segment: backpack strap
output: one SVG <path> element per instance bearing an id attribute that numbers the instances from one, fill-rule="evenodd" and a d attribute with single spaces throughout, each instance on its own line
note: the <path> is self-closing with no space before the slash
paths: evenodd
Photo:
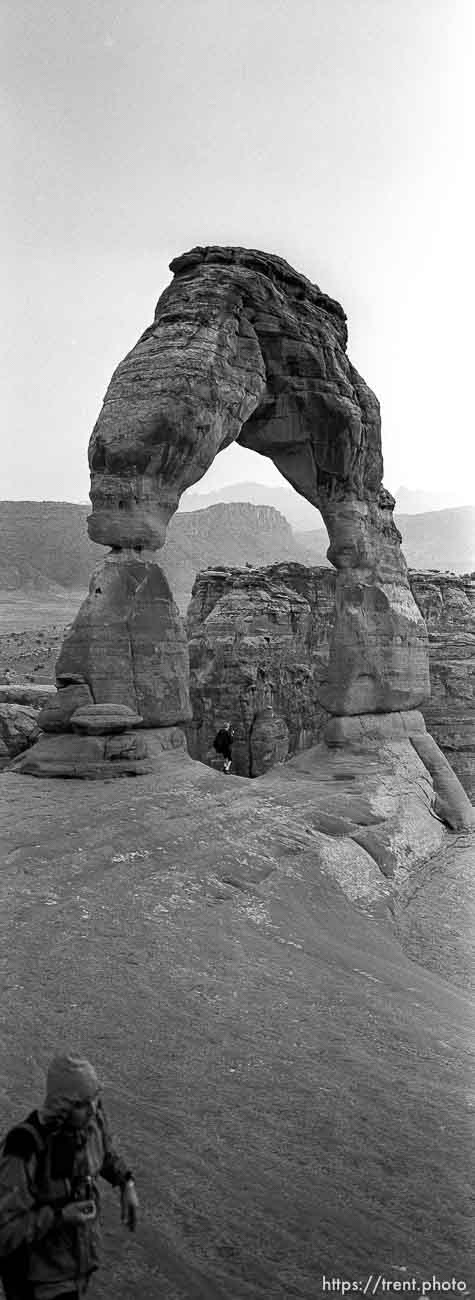
<path id="1" fill-rule="evenodd" d="M 32 1112 L 24 1121 L 14 1127 L 8 1132 L 3 1145 L 3 1156 L 14 1155 L 26 1161 L 34 1154 L 39 1160 L 45 1149 L 45 1140 L 37 1112 Z"/>

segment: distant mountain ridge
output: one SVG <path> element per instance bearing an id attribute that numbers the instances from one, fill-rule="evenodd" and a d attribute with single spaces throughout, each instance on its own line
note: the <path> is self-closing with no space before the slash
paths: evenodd
<path id="1" fill-rule="evenodd" d="M 273 508 L 263 505 L 219 503 L 204 511 L 175 515 L 170 522 L 165 546 L 157 554 L 157 559 L 167 576 L 179 607 L 185 610 L 189 600 L 194 579 L 199 570 L 217 563 L 228 565 L 250 564 L 264 565 L 286 559 L 305 561 L 304 553 L 287 520 Z M 90 505 L 53 502 L 0 502 L 0 590 L 50 591 L 59 588 L 85 590 L 95 565 L 107 554 L 107 549 L 91 542 L 87 533 L 87 517 L 90 512 Z M 329 544 L 322 529 L 323 554 Z"/>
<path id="2" fill-rule="evenodd" d="M 410 489 L 401 484 L 393 494 L 396 500 L 396 511 L 401 514 L 419 514 L 462 507 L 475 503 L 469 500 L 465 494 L 437 491 L 439 492 L 425 491 L 421 489 Z"/>
<path id="3" fill-rule="evenodd" d="M 302 530 L 323 528 L 323 521 L 319 511 L 303 498 L 298 495 L 290 486 L 275 486 L 249 482 L 229 484 L 216 491 L 204 494 L 191 489 L 184 493 L 180 501 L 178 514 L 200 511 L 219 504 L 238 503 L 250 503 L 256 505 L 266 505 L 275 509 L 285 516 L 292 528 L 297 528 Z"/>
<path id="4" fill-rule="evenodd" d="M 475 569 L 475 507 L 467 506 L 413 515 L 395 514 L 395 522 L 402 536 L 402 548 L 409 567 L 413 569 L 448 571 L 460 574 L 469 573 Z M 294 531 L 294 535 L 306 556 L 305 563 L 310 564 L 320 562 L 311 558 L 322 545 L 322 529 Z"/>
<path id="5" fill-rule="evenodd" d="M 230 502 L 247 502 L 272 506 L 286 517 L 294 530 L 302 531 L 315 530 L 324 525 L 319 511 L 295 491 L 290 484 L 267 484 L 248 481 L 226 484 L 215 491 L 200 493 L 195 487 L 187 490 L 182 496 L 179 507 L 179 513 L 201 510 L 213 505 Z M 469 508 L 474 502 L 459 500 L 454 494 L 425 492 L 419 489 L 413 490 L 400 486 L 394 494 L 396 501 L 396 515 L 412 515 L 459 508 Z"/>
<path id="6" fill-rule="evenodd" d="M 180 609 L 186 609 L 195 576 L 200 570 L 215 564 L 260 566 L 290 560 L 313 565 L 325 564 L 328 541 L 326 530 L 319 523 L 312 529 L 293 530 L 287 518 L 272 505 L 245 502 L 220 502 L 195 511 L 180 511 L 170 521 L 165 548 L 157 553 L 157 560 L 164 569 Z M 0 502 L 0 591 L 86 590 L 93 569 L 107 551 L 90 541 L 86 530 L 90 505 L 59 502 Z M 397 523 L 403 535 L 403 548 L 410 568 L 435 569 L 466 573 L 475 569 L 475 507 L 468 506 L 417 515 L 397 515 Z M 309 506 L 316 520 L 320 521 L 320 514 Z"/>

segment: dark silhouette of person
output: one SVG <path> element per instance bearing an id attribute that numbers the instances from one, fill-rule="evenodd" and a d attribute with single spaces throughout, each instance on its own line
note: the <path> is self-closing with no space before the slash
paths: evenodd
<path id="1" fill-rule="evenodd" d="M 78 1300 L 86 1294 L 92 1274 L 98 1266 L 100 1196 L 98 1186 L 98 1175 L 120 1190 L 122 1220 L 133 1231 L 136 1226 L 138 1202 L 132 1174 L 114 1148 L 101 1099 L 97 1074 L 88 1061 L 79 1056 L 57 1055 L 48 1069 L 45 1101 L 42 1108 L 33 1112 L 7 1133 L 0 1159 L 0 1273 L 6 1300 Z"/>
<path id="2" fill-rule="evenodd" d="M 225 773 L 229 772 L 231 768 L 232 758 L 232 749 L 235 732 L 229 720 L 217 733 L 213 745 L 217 753 L 221 754 L 223 758 L 223 768 Z"/>

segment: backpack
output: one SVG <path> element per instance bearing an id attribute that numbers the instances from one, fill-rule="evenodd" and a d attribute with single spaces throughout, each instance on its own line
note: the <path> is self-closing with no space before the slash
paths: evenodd
<path id="1" fill-rule="evenodd" d="M 45 1142 L 38 1114 L 34 1111 L 29 1114 L 25 1120 L 11 1129 L 7 1134 L 2 1147 L 1 1156 L 15 1154 L 26 1160 L 35 1152 L 40 1167 L 45 1150 Z M 0 1279 L 7 1300 L 26 1300 L 28 1293 L 28 1245 L 23 1243 L 6 1257 L 0 1258 Z"/>
<path id="2" fill-rule="evenodd" d="M 217 753 L 222 754 L 228 753 L 230 751 L 234 737 L 234 729 L 221 728 L 218 732 L 213 743 L 213 746 Z"/>

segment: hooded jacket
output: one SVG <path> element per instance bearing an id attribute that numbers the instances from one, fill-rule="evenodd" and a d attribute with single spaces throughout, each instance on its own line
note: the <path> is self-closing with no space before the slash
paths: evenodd
<path id="1" fill-rule="evenodd" d="M 234 739 L 234 729 L 228 724 L 217 732 L 213 745 L 214 749 L 226 759 L 231 759 L 232 755 L 232 747 Z"/>
<path id="2" fill-rule="evenodd" d="M 97 1098 L 99 1087 L 97 1076 L 88 1062 L 76 1057 L 56 1057 L 48 1072 L 46 1098 L 42 1109 L 31 1113 L 26 1123 L 11 1130 L 6 1139 L 0 1161 L 0 1261 L 14 1287 L 16 1273 L 29 1283 L 35 1300 L 52 1300 L 69 1286 L 82 1294 L 87 1277 L 98 1267 L 100 1235 L 98 1175 L 114 1186 L 123 1186 L 131 1174 L 113 1147 L 103 1107 Z M 75 1197 L 83 1200 L 85 1179 L 89 1179 L 97 1211 L 96 1218 L 90 1223 L 71 1225 L 61 1220 L 61 1208 Z M 95 1101 L 95 1109 L 84 1128 L 77 1130 L 67 1123 L 72 1105 L 79 1101 Z"/>

